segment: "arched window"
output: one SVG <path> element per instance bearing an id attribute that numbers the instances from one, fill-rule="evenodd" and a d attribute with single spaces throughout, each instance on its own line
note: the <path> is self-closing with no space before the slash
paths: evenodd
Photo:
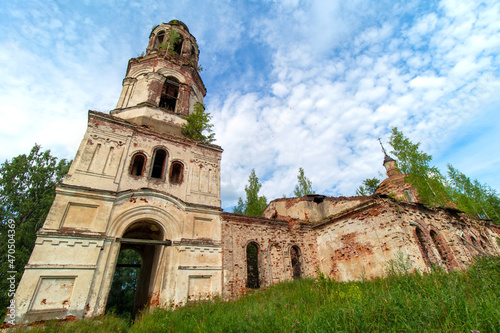
<path id="1" fill-rule="evenodd" d="M 173 48 L 174 53 L 181 55 L 183 42 L 183 38 L 180 34 L 179 37 L 174 43 Z"/>
<path id="2" fill-rule="evenodd" d="M 247 279 L 246 288 L 258 289 L 260 287 L 259 278 L 259 248 L 258 243 L 252 242 L 247 245 L 246 250 L 247 274 Z"/>
<path id="3" fill-rule="evenodd" d="M 134 176 L 141 176 L 143 173 L 145 168 L 146 162 L 146 156 L 142 153 L 136 153 L 132 158 L 131 164 L 130 167 L 130 174 Z"/>
<path id="4" fill-rule="evenodd" d="M 428 251 L 429 251 L 429 246 L 425 236 L 422 230 L 418 227 L 417 227 L 415 233 L 416 231 L 417 242 L 421 251 L 424 261 L 428 264 L 432 263 L 431 262 Z"/>
<path id="5" fill-rule="evenodd" d="M 291 247 L 290 252 L 292 271 L 293 280 L 294 279 L 300 279 L 301 277 L 301 268 L 300 251 L 299 247 L 295 245 Z"/>
<path id="6" fill-rule="evenodd" d="M 157 35 L 156 40 L 155 47 L 157 50 L 164 41 L 165 39 L 165 31 L 160 31 Z"/>
<path id="7" fill-rule="evenodd" d="M 164 84 L 162 89 L 159 107 L 164 108 L 171 111 L 175 111 L 179 92 L 179 82 L 176 78 L 172 77 L 167 77 Z"/>
<path id="8" fill-rule="evenodd" d="M 174 184 L 178 184 L 182 183 L 183 179 L 183 172 L 184 166 L 181 162 L 175 161 L 171 165 L 170 169 L 170 173 L 169 177 L 170 183 Z"/>
<path id="9" fill-rule="evenodd" d="M 155 150 L 153 158 L 153 162 L 151 168 L 151 178 L 155 178 L 164 179 L 164 172 L 167 158 L 167 154 L 166 150 L 159 148 Z"/>

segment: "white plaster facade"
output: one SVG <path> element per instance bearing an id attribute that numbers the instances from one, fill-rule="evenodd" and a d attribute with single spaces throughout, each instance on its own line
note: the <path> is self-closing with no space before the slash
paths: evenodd
<path id="1" fill-rule="evenodd" d="M 138 244 L 144 248 L 143 262 L 150 262 L 143 285 L 141 306 L 182 304 L 189 299 L 209 294 L 221 294 L 222 264 L 220 205 L 220 162 L 222 150 L 219 146 L 196 142 L 181 135 L 181 127 L 195 102 L 202 102 L 206 92 L 197 71 L 198 52 L 195 40 L 182 22 L 160 25 L 152 31 L 146 55 L 130 61 L 117 107 L 110 115 L 89 111 L 88 127 L 68 174 L 56 191 L 56 197 L 44 224 L 38 235 L 37 241 L 16 293 L 17 323 L 72 317 L 81 318 L 95 316 L 104 313 L 120 248 L 125 244 Z M 159 51 L 157 35 L 174 28 L 183 38 L 181 55 Z M 175 108 L 171 111 L 160 106 L 166 79 L 177 78 Z"/>

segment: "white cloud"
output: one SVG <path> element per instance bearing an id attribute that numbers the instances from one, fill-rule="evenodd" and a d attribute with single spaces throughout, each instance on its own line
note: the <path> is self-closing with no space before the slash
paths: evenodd
<path id="1" fill-rule="evenodd" d="M 500 4 L 494 1 L 479 2 L 443 1 L 436 11 L 416 2 L 399 3 L 362 1 L 338 2 L 326 1 L 210 2 L 192 0 L 175 3 L 148 1 L 130 5 L 113 2 L 96 7 L 90 3 L 71 10 L 51 1 L 37 2 L 27 11 L 14 4 L 8 4 L 8 24 L 0 23 L 6 33 L 0 36 L 0 61 L 6 65 L 0 68 L 0 99 L 7 121 L 2 123 L 2 140 L 13 144 L 2 145 L 1 156 L 8 157 L 27 151 L 35 141 L 62 150 L 67 158 L 76 150 L 86 124 L 86 109 L 107 111 L 114 107 L 119 95 L 128 58 L 137 56 L 145 47 L 152 25 L 175 17 L 184 21 L 198 40 L 201 51 L 202 77 L 209 89 L 206 100 L 214 122 L 217 141 L 224 149 L 222 164 L 222 197 L 225 208 L 236 203 L 237 196 L 243 196 L 250 170 L 254 167 L 263 184 L 262 191 L 269 199 L 292 193 L 298 168 L 303 166 L 318 193 L 352 195 L 363 178 L 376 176 L 383 171 L 377 137 L 387 140 L 389 129 L 396 125 L 431 153 L 440 152 L 451 145 L 446 139 L 499 95 Z"/>

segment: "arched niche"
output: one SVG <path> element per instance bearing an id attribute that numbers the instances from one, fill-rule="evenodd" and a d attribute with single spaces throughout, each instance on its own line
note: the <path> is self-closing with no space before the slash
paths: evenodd
<path id="1" fill-rule="evenodd" d="M 255 242 L 249 242 L 246 247 L 246 259 L 247 275 L 246 286 L 247 288 L 256 289 L 260 288 L 259 257 L 260 249 L 259 245 Z"/>
<path id="2" fill-rule="evenodd" d="M 301 262 L 302 258 L 301 257 L 301 253 L 300 248 L 296 245 L 295 245 L 290 248 L 290 256 L 291 264 L 292 278 L 295 279 L 299 279 L 302 277 Z"/>
<path id="3" fill-rule="evenodd" d="M 431 263 L 431 257 L 429 254 L 430 248 L 431 250 L 430 245 L 424 232 L 418 225 L 415 230 L 416 240 L 417 238 L 417 243 L 421 252 L 423 260 L 428 265 L 432 264 Z"/>

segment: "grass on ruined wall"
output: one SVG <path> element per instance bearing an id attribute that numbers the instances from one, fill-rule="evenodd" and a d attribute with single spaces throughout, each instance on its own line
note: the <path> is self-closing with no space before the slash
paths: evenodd
<path id="1" fill-rule="evenodd" d="M 447 273 L 437 270 L 430 274 L 401 274 L 394 270 L 387 278 L 361 282 L 340 283 L 324 278 L 299 280 L 281 284 L 264 291 L 259 291 L 234 302 L 202 302 L 174 311 L 158 309 L 143 315 L 127 330 L 131 332 L 350 332 L 468 332 L 475 330 L 482 332 L 500 332 L 500 258 L 482 258 L 467 271 Z M 101 324 L 88 324 L 84 321 L 54 328 L 47 327 L 46 332 L 83 332 L 87 330 L 95 332 L 125 332 L 126 321 L 111 317 L 104 317 Z"/>

